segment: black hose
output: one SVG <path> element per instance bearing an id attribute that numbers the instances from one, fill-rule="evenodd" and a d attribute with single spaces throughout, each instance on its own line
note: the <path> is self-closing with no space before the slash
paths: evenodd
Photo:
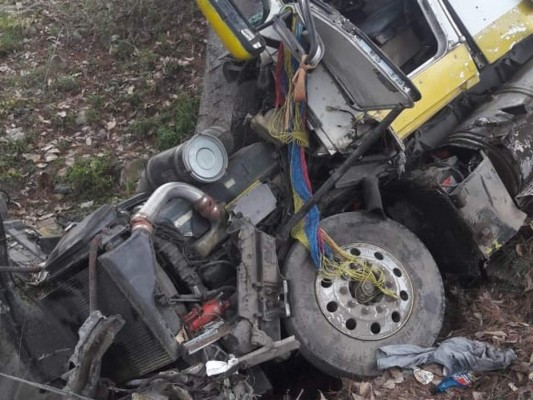
<path id="1" fill-rule="evenodd" d="M 304 23 L 309 34 L 310 47 L 308 53 L 308 60 L 313 60 L 316 56 L 319 49 L 319 42 L 317 32 L 311 10 L 310 1 L 308 0 L 299 0 L 300 6 L 302 11 Z"/>
<path id="2" fill-rule="evenodd" d="M 26 267 L 18 266 L 0 266 L 0 272 L 19 273 L 36 273 L 40 272 L 44 270 L 44 266 L 30 266 Z M 0 257 L 0 258 L 4 258 L 3 253 Z M 3 251 L 0 249 L 0 255 Z M 4 246 L 0 246 L 0 248 L 3 247 Z"/>
<path id="3" fill-rule="evenodd" d="M 158 251 L 165 259 L 171 268 L 171 273 L 186 285 L 189 290 L 193 292 L 197 289 L 201 293 L 207 292 L 207 290 L 196 270 L 190 266 L 186 259 L 183 255 L 178 246 L 173 243 L 156 236 L 154 238 L 154 242 Z"/>
<path id="4" fill-rule="evenodd" d="M 6 266 L 9 264 L 9 260 L 7 242 L 7 238 L 5 232 L 5 228 L 3 222 L 3 216 L 0 215 L 0 265 L 2 265 Z M 0 267 L 0 271 L 2 271 L 2 268 L 8 268 L 6 267 Z"/>
<path id="5" fill-rule="evenodd" d="M 90 245 L 89 256 L 88 275 L 89 273 L 89 305 L 90 313 L 98 309 L 97 302 L 97 261 L 98 249 L 100 245 L 101 241 L 101 235 L 96 235 L 92 240 Z"/>
<path id="6" fill-rule="evenodd" d="M 213 266 L 222 264 L 230 266 L 234 268 L 235 268 L 235 265 L 229 261 L 225 260 L 217 260 L 215 261 L 207 262 L 207 263 L 200 265 L 197 268 L 202 271 L 207 268 Z"/>

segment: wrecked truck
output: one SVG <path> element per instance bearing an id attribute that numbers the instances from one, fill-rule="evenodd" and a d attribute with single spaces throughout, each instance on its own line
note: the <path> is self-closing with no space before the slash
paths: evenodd
<path id="1" fill-rule="evenodd" d="M 61 237 L 42 236 L 20 221 L 6 220 L 0 226 L 0 358 L 0 397 L 8 399 L 44 399 L 60 396 L 89 399 L 129 398 L 135 393 L 164 395 L 170 398 L 246 398 L 272 389 L 264 366 L 284 362 L 296 351 L 320 370 L 333 376 L 371 376 L 377 374 L 376 350 L 388 344 L 433 345 L 443 324 L 445 301 L 442 274 L 457 274 L 471 280 L 482 276 L 487 259 L 515 235 L 533 210 L 532 106 L 533 102 L 533 3 L 529 1 L 463 2 L 456 0 L 318 0 L 243 2 L 228 0 L 196 0 L 224 47 L 224 54 L 210 57 L 201 109 L 201 120 L 215 122 L 181 145 L 151 158 L 140 180 L 137 195 L 118 204 L 102 206 L 80 222 L 67 227 Z M 212 40 L 212 53 L 221 48 Z"/>

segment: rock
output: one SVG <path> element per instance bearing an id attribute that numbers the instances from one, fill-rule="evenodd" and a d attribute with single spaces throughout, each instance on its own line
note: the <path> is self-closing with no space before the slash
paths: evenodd
<path id="1" fill-rule="evenodd" d="M 41 159 L 41 155 L 32 153 L 27 153 L 29 154 L 23 154 L 23 158 L 29 161 L 31 161 L 35 163 L 39 162 Z"/>
<path id="2" fill-rule="evenodd" d="M 64 195 L 69 194 L 73 191 L 72 190 L 69 186 L 65 185 L 56 185 L 54 188 L 54 192 L 57 194 Z"/>
<path id="3" fill-rule="evenodd" d="M 83 126 L 87 124 L 87 113 L 85 109 L 82 109 L 77 113 L 75 122 L 77 126 Z"/>
<path id="4" fill-rule="evenodd" d="M 58 155 L 57 155 L 53 153 L 49 153 L 45 155 L 45 161 L 47 162 L 51 162 L 58 159 L 59 158 Z"/>
<path id="5" fill-rule="evenodd" d="M 83 37 L 82 32 L 81 34 L 79 30 L 72 30 L 74 31 L 70 32 L 69 39 L 72 43 L 78 43 L 82 41 L 83 39 Z"/>
<path id="6" fill-rule="evenodd" d="M 8 128 L 5 130 L 6 134 L 6 138 L 10 141 L 20 141 L 26 139 L 27 135 L 21 128 L 14 127 L 16 128 Z"/>
<path id="7" fill-rule="evenodd" d="M 105 139 L 107 138 L 107 134 L 108 134 L 106 130 L 102 128 L 103 129 L 100 129 L 97 133 L 97 138 L 100 139 Z"/>
<path id="8" fill-rule="evenodd" d="M 121 187 L 125 187 L 134 183 L 138 181 L 142 172 L 145 168 L 147 161 L 143 159 L 136 159 L 125 162 L 120 174 L 120 178 L 119 183 Z"/>
<path id="9" fill-rule="evenodd" d="M 83 209 L 91 208 L 94 204 L 94 201 L 86 201 L 88 202 L 84 202 L 79 205 L 80 208 Z"/>

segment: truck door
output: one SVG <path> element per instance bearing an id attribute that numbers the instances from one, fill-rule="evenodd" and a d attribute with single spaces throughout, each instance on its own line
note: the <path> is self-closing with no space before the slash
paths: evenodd
<path id="1" fill-rule="evenodd" d="M 492 63 L 511 50 L 513 46 L 533 33 L 533 2 L 526 0 L 499 0 L 495 1 L 479 0 L 448 0 L 449 4 L 462 22 L 464 26 L 489 63 Z"/>
<path id="2" fill-rule="evenodd" d="M 407 75 L 420 92 L 422 96 L 415 106 L 402 112 L 392 125 L 397 135 L 402 139 L 406 138 L 462 92 L 470 88 L 479 82 L 478 71 L 476 65 L 460 32 L 453 22 L 451 16 L 440 0 L 418 0 L 418 4 L 428 24 L 431 28 L 431 32 L 438 44 L 435 54 L 428 60 Z"/>

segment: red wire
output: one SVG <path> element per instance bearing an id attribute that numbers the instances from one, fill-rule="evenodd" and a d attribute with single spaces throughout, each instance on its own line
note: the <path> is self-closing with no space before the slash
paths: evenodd
<path id="1" fill-rule="evenodd" d="M 305 157 L 305 149 L 304 147 L 300 147 L 300 160 L 302 171 L 302 173 L 304 177 L 305 183 L 310 192 L 312 192 L 311 184 L 308 173 L 308 170 Z"/>
<path id="2" fill-rule="evenodd" d="M 284 103 L 285 100 L 281 85 L 281 77 L 282 73 L 283 61 L 284 47 L 282 43 L 281 43 L 278 49 L 276 68 L 275 75 L 275 104 L 276 108 L 281 107 Z"/>

